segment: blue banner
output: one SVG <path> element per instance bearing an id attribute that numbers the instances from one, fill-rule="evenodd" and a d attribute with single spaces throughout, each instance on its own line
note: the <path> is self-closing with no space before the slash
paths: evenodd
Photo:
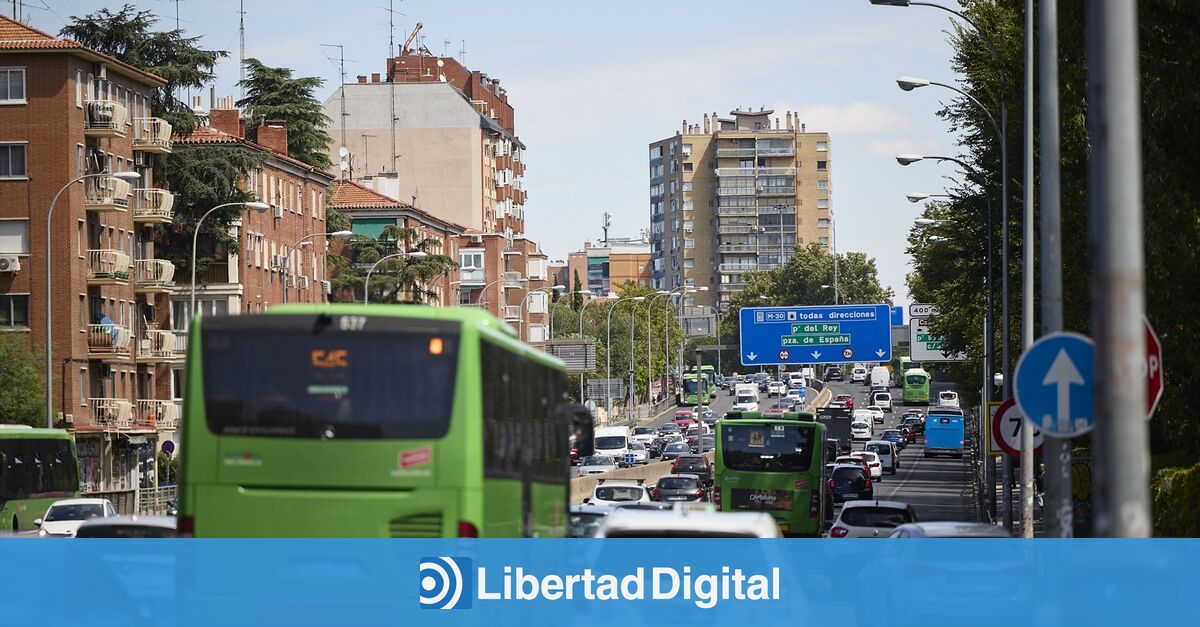
<path id="1" fill-rule="evenodd" d="M 461 625 L 595 626 L 752 624 L 929 626 L 933 625 L 1116 626 L 1189 623 L 1186 601 L 1200 545 L 1196 540 L 863 540 L 646 540 L 12 540 L 0 543 L 6 577 L 0 592 L 0 625 L 308 626 Z"/>

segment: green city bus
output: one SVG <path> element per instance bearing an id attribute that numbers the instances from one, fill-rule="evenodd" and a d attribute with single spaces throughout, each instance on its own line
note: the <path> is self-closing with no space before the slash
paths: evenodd
<path id="1" fill-rule="evenodd" d="M 703 373 L 706 380 L 710 399 L 715 399 L 718 393 L 718 389 L 717 374 L 715 366 L 709 365 L 704 365 L 700 367 L 699 372 Z M 692 373 L 696 373 L 697 369 L 694 365 L 692 368 Z"/>
<path id="2" fill-rule="evenodd" d="M 779 417 L 763 418 L 761 412 L 730 412 L 717 425 L 713 500 L 722 511 L 764 511 L 772 515 L 785 535 L 819 537 L 828 516 L 833 514 L 833 498 L 827 487 L 825 476 L 825 426 L 815 421 L 813 414 L 789 412 Z"/>
<path id="3" fill-rule="evenodd" d="M 567 517 L 571 425 L 579 406 L 565 403 L 563 362 L 519 341 L 508 326 L 480 309 L 405 305 L 282 305 L 262 314 L 194 319 L 189 338 L 183 421 L 179 531 L 197 537 L 564 537 Z"/>
<path id="4" fill-rule="evenodd" d="M 909 370 L 915 368 L 920 368 L 920 364 L 916 364 L 907 356 L 895 356 L 891 364 L 891 373 L 893 386 L 899 388 L 903 388 L 903 374 Z"/>
<path id="5" fill-rule="evenodd" d="M 902 399 L 905 405 L 928 405 L 930 400 L 930 376 L 924 369 L 918 368 L 912 368 L 904 373 L 902 389 L 903 393 Z"/>
<path id="6" fill-rule="evenodd" d="M 43 517 L 51 504 L 60 499 L 79 497 L 79 469 L 73 437 L 69 432 L 59 429 L 32 428 L 24 425 L 0 425 L 0 530 L 8 532 L 32 531 L 36 528 L 32 521 Z"/>
<path id="7" fill-rule="evenodd" d="M 683 374 L 681 390 L 677 394 L 677 404 L 683 406 L 695 406 L 706 404 L 711 397 L 708 393 L 708 384 L 707 379 L 693 372 Z"/>

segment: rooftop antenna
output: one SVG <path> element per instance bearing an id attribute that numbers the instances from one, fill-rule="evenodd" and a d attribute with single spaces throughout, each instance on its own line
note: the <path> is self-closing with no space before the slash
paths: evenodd
<path id="1" fill-rule="evenodd" d="M 245 90 L 246 73 L 245 72 L 245 34 L 244 17 L 245 13 L 244 6 L 244 0 L 239 0 L 239 57 L 240 79 L 239 85 L 240 87 L 240 99 L 244 100 L 246 95 Z"/>
<path id="2" fill-rule="evenodd" d="M 345 97 L 345 85 L 346 81 L 344 51 L 344 46 L 339 44 L 319 44 L 323 47 L 335 47 L 339 49 L 339 70 L 340 84 L 339 88 L 340 100 L 340 117 L 341 149 L 345 150 L 346 142 L 346 124 Z"/>
<path id="3" fill-rule="evenodd" d="M 465 45 L 465 39 L 463 39 L 459 53 L 460 55 L 460 62 L 464 67 L 466 66 L 465 61 L 465 56 L 467 52 Z"/>
<path id="4" fill-rule="evenodd" d="M 608 232 L 611 225 L 611 213 L 605 211 L 603 214 L 602 225 L 604 236 L 603 238 L 605 247 L 609 246 L 608 245 Z"/>
<path id="5" fill-rule="evenodd" d="M 390 118 L 391 162 L 392 173 L 396 172 L 396 144 L 397 140 L 396 127 L 397 118 L 395 107 L 395 83 L 394 78 L 395 62 L 392 62 L 387 78 L 389 84 Z M 387 9 L 389 16 L 389 47 L 388 58 L 393 60 L 396 56 L 395 51 L 395 36 L 394 15 L 405 15 L 393 9 L 393 0 L 389 0 L 389 5 Z"/>
<path id="6" fill-rule="evenodd" d="M 448 46 L 450 45 L 451 41 L 448 39 L 444 39 L 443 42 L 443 54 L 440 56 L 444 57 L 448 56 Z"/>

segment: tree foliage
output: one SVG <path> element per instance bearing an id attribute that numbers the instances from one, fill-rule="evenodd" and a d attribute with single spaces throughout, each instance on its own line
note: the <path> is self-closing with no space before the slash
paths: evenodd
<path id="1" fill-rule="evenodd" d="M 45 353 L 38 355 L 30 350 L 28 334 L 22 333 L 0 333 L 0 391 L 0 424 L 23 424 L 33 426 L 45 426 L 45 400 L 44 396 L 45 380 L 42 368 Z"/>
<path id="2" fill-rule="evenodd" d="M 378 262 L 371 274 L 369 302 L 386 303 L 406 302 L 417 303 L 436 298 L 438 294 L 427 287 L 431 282 L 448 274 L 458 267 L 456 261 L 440 253 L 441 241 L 434 238 L 421 238 L 416 230 L 387 225 L 377 238 L 357 236 L 348 241 L 344 255 L 329 255 L 328 262 L 335 270 L 331 280 L 334 293 L 331 300 L 361 301 L 368 271 Z M 406 257 L 402 252 L 423 252 L 426 256 L 419 258 Z M 386 260 L 389 255 L 398 255 Z"/>
<path id="3" fill-rule="evenodd" d="M 266 120 L 285 120 L 287 124 L 288 152 L 291 157 L 320 169 L 327 169 L 332 165 L 327 152 L 332 139 L 324 132 L 332 121 L 323 112 L 321 103 L 314 95 L 315 90 L 321 87 L 324 81 L 316 77 L 294 78 L 292 69 L 267 66 L 257 59 L 245 59 L 247 78 L 238 84 L 246 89 L 246 97 L 236 102 L 239 107 L 244 107 L 247 115 L 246 129 L 247 137 L 257 142 L 257 130 Z"/>
<path id="4" fill-rule="evenodd" d="M 188 105 L 177 98 L 182 89 L 200 89 L 212 82 L 216 76 L 213 71 L 217 61 L 228 54 L 224 51 L 203 49 L 199 47 L 199 37 L 185 37 L 182 30 L 152 31 L 159 18 L 150 10 L 139 10 L 127 3 L 115 13 L 105 8 L 82 17 L 72 16 L 71 21 L 60 31 L 60 35 L 73 39 L 81 44 L 167 80 L 166 86 L 155 90 L 152 97 L 152 110 L 156 116 L 166 119 L 177 133 L 188 135 L 197 124 L 197 118 Z"/>

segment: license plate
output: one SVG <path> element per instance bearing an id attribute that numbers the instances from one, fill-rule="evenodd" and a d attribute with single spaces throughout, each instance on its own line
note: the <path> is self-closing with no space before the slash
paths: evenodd
<path id="1" fill-rule="evenodd" d="M 843 498 L 856 498 L 858 495 L 858 493 L 843 493 Z"/>
<path id="2" fill-rule="evenodd" d="M 684 501 L 688 499 L 685 497 L 681 497 L 675 496 L 677 497 L 669 497 L 665 500 L 670 501 Z"/>

